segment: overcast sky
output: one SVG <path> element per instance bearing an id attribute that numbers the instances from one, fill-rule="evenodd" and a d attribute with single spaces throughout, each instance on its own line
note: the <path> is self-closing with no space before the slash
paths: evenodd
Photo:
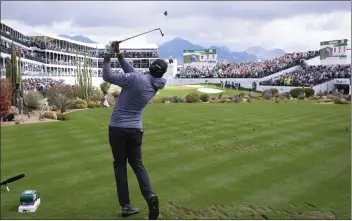
<path id="1" fill-rule="evenodd" d="M 253 1 L 246 2 L 228 1 L 224 2 L 214 1 L 198 2 L 184 1 L 179 2 L 175 1 L 144 2 L 130 1 L 126 2 L 114 1 L 107 2 L 97 1 L 87 2 L 81 1 L 77 2 L 67 1 L 59 2 L 39 1 L 35 2 L 1 1 L 1 18 L 2 22 L 25 34 L 30 34 L 34 31 L 53 34 L 82 34 L 100 43 L 107 43 L 111 40 L 119 40 L 152 29 L 161 28 L 166 35 L 163 39 L 158 32 L 137 39 L 132 42 L 141 43 L 162 43 L 177 37 L 181 37 L 190 41 L 207 47 L 212 45 L 225 46 L 234 51 L 242 51 L 251 46 L 261 46 L 268 49 L 280 48 L 289 52 L 294 51 L 300 51 L 319 48 L 319 41 L 341 39 L 346 38 L 351 40 L 351 1 L 296 2 L 292 1 L 283 2 Z M 164 11 L 168 11 L 168 16 L 163 15 Z"/>

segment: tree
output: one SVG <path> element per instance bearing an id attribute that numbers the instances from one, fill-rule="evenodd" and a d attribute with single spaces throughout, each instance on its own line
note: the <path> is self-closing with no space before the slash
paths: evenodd
<path id="1" fill-rule="evenodd" d="M 100 88 L 104 95 L 104 96 L 107 95 L 108 91 L 110 88 L 111 84 L 107 82 L 104 81 L 104 82 L 100 84 Z"/>

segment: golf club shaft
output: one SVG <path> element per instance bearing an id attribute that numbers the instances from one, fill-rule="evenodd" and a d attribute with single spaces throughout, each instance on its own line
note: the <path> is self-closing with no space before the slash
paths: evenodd
<path id="1" fill-rule="evenodd" d="M 8 179 L 0 183 L 0 187 L 2 185 L 5 185 L 12 182 L 16 181 L 25 177 L 25 174 L 21 174 L 16 176 L 15 176 Z"/>
<path id="2" fill-rule="evenodd" d="M 127 38 L 123 40 L 117 42 L 119 43 L 132 39 L 139 36 L 144 35 L 151 32 L 159 30 L 163 37 L 163 34 L 160 28 L 156 28 L 158 29 L 154 29 L 140 34 Z"/>

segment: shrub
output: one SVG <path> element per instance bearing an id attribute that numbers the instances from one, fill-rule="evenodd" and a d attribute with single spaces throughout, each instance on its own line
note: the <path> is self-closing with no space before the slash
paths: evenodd
<path id="1" fill-rule="evenodd" d="M 222 99 L 227 99 L 232 100 L 232 97 L 228 96 L 222 96 L 221 100 Z"/>
<path id="2" fill-rule="evenodd" d="M 289 99 L 291 99 L 291 95 L 290 92 L 286 92 L 284 93 L 286 98 Z"/>
<path id="3" fill-rule="evenodd" d="M 56 113 L 51 111 L 46 111 L 48 112 L 44 112 L 44 114 L 43 114 L 45 118 L 57 120 L 57 114 Z"/>
<path id="4" fill-rule="evenodd" d="M 233 99 L 233 102 L 238 103 L 240 103 L 242 100 L 243 99 L 239 96 L 235 96 Z"/>
<path id="5" fill-rule="evenodd" d="M 218 95 L 218 99 L 221 99 L 223 95 L 223 93 L 221 93 Z"/>
<path id="6" fill-rule="evenodd" d="M 53 106 L 50 106 L 50 110 L 53 111 L 57 111 L 58 109 L 55 105 L 51 105 Z"/>
<path id="7" fill-rule="evenodd" d="M 332 95 L 332 97 L 336 97 L 341 98 L 343 97 L 343 94 L 339 92 L 333 92 Z"/>
<path id="8" fill-rule="evenodd" d="M 75 105 L 76 109 L 83 109 L 87 108 L 88 104 L 87 105 L 87 101 L 83 100 L 84 99 L 77 98 L 75 102 Z"/>
<path id="9" fill-rule="evenodd" d="M 210 98 L 211 97 L 207 94 L 204 93 L 200 95 L 200 100 L 203 102 L 208 102 Z"/>
<path id="10" fill-rule="evenodd" d="M 214 96 L 210 98 L 210 101 L 217 101 L 217 97 Z"/>
<path id="11" fill-rule="evenodd" d="M 73 101 L 64 95 L 60 93 L 59 93 L 54 96 L 53 97 L 52 103 L 53 101 L 53 103 L 61 112 L 62 113 L 66 112 L 67 108 L 71 105 L 71 101 Z"/>
<path id="12" fill-rule="evenodd" d="M 238 93 L 237 93 L 233 96 L 239 96 L 240 98 L 244 98 L 245 94 L 242 92 Z"/>
<path id="13" fill-rule="evenodd" d="M 247 102 L 250 103 L 252 102 L 252 99 L 251 98 L 247 98 Z"/>
<path id="14" fill-rule="evenodd" d="M 302 88 L 293 88 L 292 90 L 291 88 L 290 95 L 294 98 L 298 98 L 299 95 L 303 93 L 304 93 L 304 89 Z"/>
<path id="15" fill-rule="evenodd" d="M 263 98 L 265 94 L 267 94 L 266 96 L 266 98 L 269 94 L 271 99 L 272 98 L 277 94 L 278 94 L 278 90 L 275 88 L 271 88 L 273 89 L 269 89 L 262 92 L 262 94 Z"/>
<path id="16" fill-rule="evenodd" d="M 306 99 L 305 98 L 305 94 L 303 93 L 299 94 L 297 97 L 297 99 L 302 100 Z"/>
<path id="17" fill-rule="evenodd" d="M 251 98 L 256 98 L 257 97 L 255 93 L 251 92 L 250 91 L 248 95 L 250 99 Z"/>
<path id="18" fill-rule="evenodd" d="M 279 93 L 278 89 L 276 88 L 271 88 L 270 90 L 274 95 Z"/>
<path id="19" fill-rule="evenodd" d="M 152 103 L 161 103 L 161 99 L 160 98 L 156 98 L 152 100 Z"/>
<path id="20" fill-rule="evenodd" d="M 102 96 L 102 95 L 101 91 L 99 89 L 95 88 L 92 93 L 92 95 L 90 99 L 90 101 L 99 102 L 99 104 Z"/>
<path id="21" fill-rule="evenodd" d="M 54 104 L 53 100 L 55 96 L 55 95 L 60 94 L 64 95 L 66 97 L 71 100 L 74 98 L 73 93 L 74 89 L 73 91 L 72 86 L 68 85 L 56 85 L 58 86 L 51 87 L 47 90 L 46 95 L 48 102 L 49 105 L 53 105 Z"/>
<path id="22" fill-rule="evenodd" d="M 312 96 L 314 97 L 310 97 L 309 100 L 319 100 L 320 98 L 316 96 Z"/>
<path id="23" fill-rule="evenodd" d="M 57 120 L 63 121 L 68 120 L 69 120 L 68 116 L 65 114 L 58 114 L 57 116 Z"/>
<path id="24" fill-rule="evenodd" d="M 323 103 L 329 103 L 333 102 L 333 99 L 321 99 L 320 102 Z"/>
<path id="25" fill-rule="evenodd" d="M 347 101 L 351 101 L 351 95 L 352 94 L 348 95 L 346 99 Z"/>
<path id="26" fill-rule="evenodd" d="M 119 99 L 118 98 L 120 94 L 120 92 L 118 91 L 114 91 L 112 94 L 112 95 L 115 99 Z"/>
<path id="27" fill-rule="evenodd" d="M 197 103 L 200 99 L 200 95 L 196 93 L 189 93 L 191 94 L 187 94 L 185 98 L 187 103 Z"/>
<path id="28" fill-rule="evenodd" d="M 103 81 L 105 82 L 103 82 L 100 84 L 100 88 L 104 95 L 106 95 L 107 94 L 109 89 L 110 89 L 111 84 L 107 82 Z"/>
<path id="29" fill-rule="evenodd" d="M 34 92 L 30 91 L 24 95 L 24 98 L 26 105 L 29 110 L 35 110 L 39 108 L 40 106 L 40 102 L 43 98 L 42 94 L 38 92 Z"/>
<path id="30" fill-rule="evenodd" d="M 186 99 L 182 97 L 180 97 L 180 103 L 186 103 Z"/>
<path id="31" fill-rule="evenodd" d="M 316 96 L 320 96 L 321 97 L 325 95 L 320 91 L 319 91 Z"/>
<path id="32" fill-rule="evenodd" d="M 167 103 L 168 99 L 168 97 L 161 97 L 160 101 L 161 99 L 161 103 Z"/>
<path id="33" fill-rule="evenodd" d="M 81 104 L 76 104 L 76 109 L 86 109 L 87 107 L 87 105 Z"/>
<path id="34" fill-rule="evenodd" d="M 181 101 L 183 98 L 182 97 L 174 96 L 172 97 L 172 101 L 170 102 L 175 103 L 181 103 Z"/>
<path id="35" fill-rule="evenodd" d="M 349 103 L 345 100 L 347 99 L 341 98 L 336 98 L 332 101 L 336 104 L 347 104 Z"/>
<path id="36" fill-rule="evenodd" d="M 279 99 L 275 99 L 275 103 L 279 103 Z"/>
<path id="37" fill-rule="evenodd" d="M 271 100 L 273 96 L 270 92 L 265 92 L 267 93 L 264 93 L 262 97 L 263 97 L 263 99 L 267 100 Z"/>
<path id="38" fill-rule="evenodd" d="M 75 100 L 71 100 L 70 104 L 68 108 L 71 109 L 75 109 L 76 107 L 76 101 Z M 57 109 L 57 108 L 56 107 L 56 109 Z"/>
<path id="39" fill-rule="evenodd" d="M 286 94 L 285 93 L 282 93 L 278 94 L 278 99 L 284 100 L 285 98 L 286 100 Z"/>
<path id="40" fill-rule="evenodd" d="M 97 103 L 93 101 L 89 101 L 87 104 L 88 109 L 89 108 L 93 108 L 97 107 Z"/>
<path id="41" fill-rule="evenodd" d="M 107 96 L 107 100 L 110 106 L 116 105 L 115 104 L 117 100 L 117 98 L 115 98 L 112 94 L 108 94 Z M 103 105 L 103 103 L 105 99 L 106 98 L 102 98 L 101 104 Z"/>
<path id="42" fill-rule="evenodd" d="M 8 115 L 9 109 L 11 106 L 11 102 L 14 90 L 11 83 L 8 79 L 1 79 L 0 96 L 0 117 L 4 117 Z"/>
<path id="43" fill-rule="evenodd" d="M 315 91 L 313 90 L 315 89 L 309 88 L 304 88 L 304 92 L 306 97 L 308 98 L 314 96 Z"/>
<path id="44" fill-rule="evenodd" d="M 218 102 L 221 103 L 231 103 L 234 102 L 229 99 L 222 99 Z"/>

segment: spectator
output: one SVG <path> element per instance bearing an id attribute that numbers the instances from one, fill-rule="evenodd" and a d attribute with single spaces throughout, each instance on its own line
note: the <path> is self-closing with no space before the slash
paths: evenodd
<path id="1" fill-rule="evenodd" d="M 316 85 L 321 84 L 335 78 L 351 78 L 351 65 L 333 65 L 325 66 L 319 65 L 317 66 L 310 66 L 302 68 L 302 67 L 292 72 L 289 72 L 283 75 L 260 82 L 260 85 L 271 86 L 282 86 L 311 87 Z"/>
<path id="2" fill-rule="evenodd" d="M 307 51 L 309 52 L 290 53 L 280 57 L 271 60 L 260 62 L 233 62 L 229 63 L 225 62 L 219 62 L 214 68 L 198 67 L 192 67 L 188 66 L 180 71 L 177 77 L 186 78 L 214 77 L 227 78 L 261 78 L 292 67 L 298 65 L 304 65 L 304 60 L 306 60 L 319 56 L 319 51 Z"/>
<path id="3" fill-rule="evenodd" d="M 64 84 L 64 80 L 55 80 L 51 78 L 25 78 L 27 79 L 23 79 L 22 84 L 23 82 L 23 87 L 25 91 L 38 91 L 44 93 L 46 92 L 49 87 L 53 87 L 57 85 L 61 85 Z"/>

